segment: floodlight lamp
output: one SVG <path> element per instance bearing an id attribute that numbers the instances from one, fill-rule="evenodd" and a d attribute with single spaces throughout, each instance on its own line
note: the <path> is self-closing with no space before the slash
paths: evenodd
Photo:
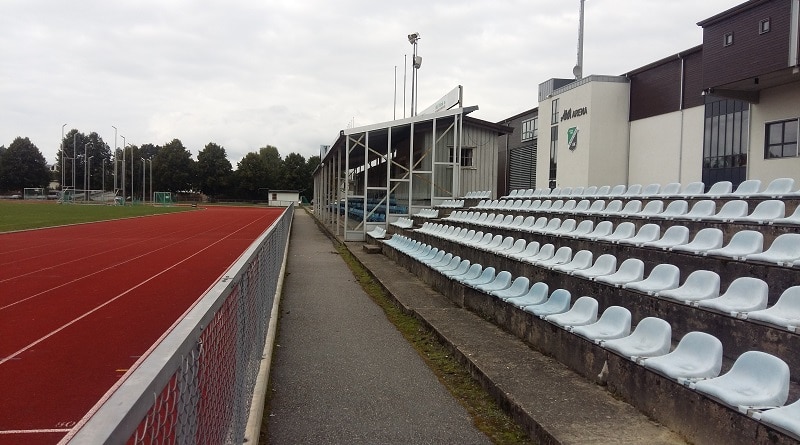
<path id="1" fill-rule="evenodd" d="M 416 44 L 416 43 L 421 37 L 419 33 L 418 32 L 414 32 L 414 33 L 408 35 L 408 39 L 411 44 Z"/>
<path id="2" fill-rule="evenodd" d="M 420 56 L 414 56 L 413 65 L 413 66 L 415 69 L 419 69 L 421 67 L 422 61 L 422 57 Z"/>

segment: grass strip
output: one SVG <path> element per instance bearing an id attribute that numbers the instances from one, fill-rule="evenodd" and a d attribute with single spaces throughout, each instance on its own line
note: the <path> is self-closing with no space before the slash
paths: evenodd
<path id="1" fill-rule="evenodd" d="M 68 204 L 60 204 L 53 202 L 0 201 L 0 233 L 5 232 L 57 226 L 101 221 L 133 217 L 148 216 L 189 210 L 191 207 L 157 207 L 144 205 L 132 206 L 84 205 Z"/>
<path id="2" fill-rule="evenodd" d="M 383 309 L 388 319 L 406 339 L 425 361 L 430 368 L 448 390 L 465 408 L 473 418 L 477 428 L 483 432 L 496 444 L 504 445 L 527 444 L 534 443 L 520 426 L 503 411 L 486 391 L 472 377 L 469 372 L 450 352 L 439 340 L 437 336 L 429 330 L 417 319 L 401 310 L 387 294 L 381 285 L 375 281 L 369 273 L 342 243 L 335 240 L 335 247 L 350 269 L 358 282 L 371 299 Z"/>

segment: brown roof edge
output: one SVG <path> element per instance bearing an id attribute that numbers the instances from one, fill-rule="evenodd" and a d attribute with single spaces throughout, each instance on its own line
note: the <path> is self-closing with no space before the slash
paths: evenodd
<path id="1" fill-rule="evenodd" d="M 648 70 L 672 61 L 683 58 L 691 54 L 697 53 L 702 51 L 703 45 L 701 44 L 672 55 L 651 63 L 642 67 L 638 68 L 623 74 L 623 76 L 629 76 L 641 73 Z"/>
<path id="2" fill-rule="evenodd" d="M 767 3 L 773 0 L 749 0 L 749 1 L 733 7 L 729 9 L 697 23 L 698 26 L 705 27 L 713 24 L 749 9 L 763 3 Z"/>
<path id="3" fill-rule="evenodd" d="M 505 125 L 498 124 L 467 116 L 463 116 L 463 123 L 491 130 L 496 132 L 498 136 L 505 134 L 513 133 L 513 128 Z"/>

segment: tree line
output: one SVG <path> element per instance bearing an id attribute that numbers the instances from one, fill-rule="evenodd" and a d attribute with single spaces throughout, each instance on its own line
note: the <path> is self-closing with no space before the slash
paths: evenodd
<path id="1" fill-rule="evenodd" d="M 291 153 L 282 158 L 277 147 L 268 145 L 248 154 L 238 162 L 235 170 L 228 159 L 225 148 L 213 142 L 208 143 L 198 154 L 197 160 L 178 138 L 163 145 L 145 144 L 141 145 L 127 144 L 114 150 L 95 132 L 85 134 L 74 129 L 65 135 L 57 154 L 55 168 L 50 170 L 41 152 L 28 138 L 18 137 L 8 147 L 0 146 L 0 192 L 22 193 L 23 188 L 46 187 L 53 181 L 74 189 L 112 190 L 116 187 L 122 197 L 137 199 L 154 191 L 167 191 L 175 193 L 201 193 L 217 200 L 232 199 L 267 200 L 267 190 L 297 190 L 308 200 L 313 199 L 313 172 L 320 162 L 319 155 L 307 159 L 297 153 Z"/>

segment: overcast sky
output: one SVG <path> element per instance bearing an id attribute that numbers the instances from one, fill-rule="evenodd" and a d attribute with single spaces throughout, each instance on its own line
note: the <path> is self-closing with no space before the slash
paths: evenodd
<path id="1" fill-rule="evenodd" d="M 538 84 L 552 77 L 570 77 L 576 58 L 579 0 L 409 0 L 392 2 L 371 0 L 1 0 L 0 13 L 0 145 L 8 146 L 16 136 L 29 137 L 51 163 L 55 161 L 63 124 L 85 133 L 96 131 L 113 148 L 115 125 L 129 143 L 162 145 L 177 137 L 195 156 L 209 141 L 224 146 L 233 165 L 247 153 L 269 144 L 277 147 L 283 156 L 295 151 L 306 157 L 319 154 L 319 144 L 332 144 L 341 129 L 392 120 L 397 66 L 397 115 L 402 118 L 404 55 L 412 55 L 407 35 L 416 31 L 422 35 L 417 52 L 424 58 L 419 74 L 419 111 L 459 84 L 464 86 L 465 104 L 481 107 L 471 116 L 495 122 L 536 106 Z M 585 24 L 584 74 L 620 74 L 702 43 L 702 29 L 695 23 L 744 2 L 740 0 L 587 0 Z"/>

